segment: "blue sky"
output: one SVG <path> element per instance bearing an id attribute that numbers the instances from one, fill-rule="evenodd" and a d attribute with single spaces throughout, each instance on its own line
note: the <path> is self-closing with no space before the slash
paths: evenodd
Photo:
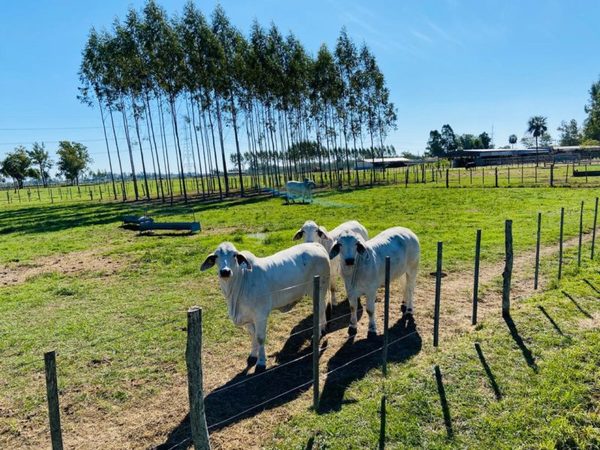
<path id="1" fill-rule="evenodd" d="M 366 42 L 375 54 L 388 82 L 392 99 L 398 110 L 398 128 L 386 141 L 399 149 L 421 153 L 425 148 L 429 131 L 449 123 L 457 133 L 493 133 L 496 146 L 505 145 L 511 133 L 523 136 L 529 116 L 542 114 L 548 117 L 550 131 L 556 138 L 559 121 L 573 118 L 582 123 L 590 85 L 600 77 L 600 60 L 597 56 L 600 42 L 600 1 L 404 1 L 398 2 L 378 0 L 361 1 L 323 0 L 286 1 L 266 0 L 241 1 L 221 0 L 222 4 L 234 25 L 246 33 L 255 18 L 267 27 L 273 21 L 284 32 L 293 31 L 309 51 L 315 54 L 322 41 L 332 47 L 343 25 L 357 43 Z M 124 17 L 129 4 L 139 9 L 144 1 L 21 0 L 17 2 L 3 1 L 0 16 L 0 158 L 18 144 L 29 146 L 34 141 L 43 141 L 52 153 L 58 140 L 77 140 L 87 145 L 97 167 L 107 168 L 99 112 L 81 104 L 76 100 L 80 54 L 90 28 L 109 27 L 114 17 Z M 171 14 L 181 11 L 185 0 L 161 0 L 160 4 Z M 212 0 L 196 2 L 208 16 L 217 2 Z"/>

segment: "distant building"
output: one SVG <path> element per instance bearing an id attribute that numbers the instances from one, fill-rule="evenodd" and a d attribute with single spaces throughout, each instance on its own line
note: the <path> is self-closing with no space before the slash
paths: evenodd
<path id="1" fill-rule="evenodd" d="M 507 149 L 477 149 L 461 150 L 454 152 L 450 157 L 453 167 L 464 167 L 515 164 L 522 164 L 539 162 L 543 163 L 564 162 L 576 162 L 582 159 L 588 159 L 600 157 L 600 147 L 594 146 L 557 146 L 555 147 Z"/>
<path id="2" fill-rule="evenodd" d="M 356 163 L 356 170 L 369 170 L 374 167 L 376 169 L 388 168 L 403 167 L 419 164 L 432 162 L 436 162 L 437 158 L 414 159 L 410 159 L 402 157 L 376 157 L 373 163 L 373 159 L 357 160 Z"/>

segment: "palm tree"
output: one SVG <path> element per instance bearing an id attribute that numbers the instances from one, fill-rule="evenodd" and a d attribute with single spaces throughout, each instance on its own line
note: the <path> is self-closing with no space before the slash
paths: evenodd
<path id="1" fill-rule="evenodd" d="M 538 138 L 542 136 L 547 130 L 547 118 L 543 116 L 534 116 L 529 119 L 528 124 L 528 128 L 527 132 L 531 134 L 535 138 L 536 144 L 536 166 L 538 163 Z"/>

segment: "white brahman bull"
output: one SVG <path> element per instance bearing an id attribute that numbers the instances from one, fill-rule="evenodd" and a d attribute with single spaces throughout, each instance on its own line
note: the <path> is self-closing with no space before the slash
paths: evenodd
<path id="1" fill-rule="evenodd" d="M 302 181 L 297 181 L 291 180 L 286 183 L 287 197 L 288 203 L 290 200 L 295 201 L 296 198 L 301 197 L 304 203 L 306 198 L 312 202 L 312 189 L 316 189 L 316 184 L 311 180 L 306 178 Z"/>
<path id="2" fill-rule="evenodd" d="M 296 240 L 303 238 L 304 242 L 317 242 L 324 246 L 328 253 L 330 252 L 334 242 L 345 232 L 352 232 L 368 241 L 368 233 L 365 227 L 357 221 L 354 220 L 345 222 L 328 232 L 325 227 L 317 225 L 314 221 L 308 219 L 296 233 L 293 239 Z M 331 303 L 333 307 L 337 304 L 336 297 L 336 282 L 338 278 L 342 276 L 340 261 L 340 257 L 336 257 L 331 260 L 331 272 L 330 283 Z"/>
<path id="3" fill-rule="evenodd" d="M 353 233 L 343 233 L 334 243 L 330 252 L 330 259 L 334 258 L 339 254 L 343 277 L 351 309 L 351 317 L 349 330 L 350 335 L 356 335 L 358 298 L 362 295 L 366 295 L 369 320 L 368 337 L 376 336 L 375 308 L 376 290 L 385 283 L 385 257 L 390 256 L 390 269 L 391 281 L 406 274 L 406 282 L 402 311 L 413 314 L 413 297 L 420 257 L 420 246 L 418 238 L 411 230 L 401 227 L 395 227 L 386 230 L 367 241 Z"/>
<path id="4" fill-rule="evenodd" d="M 288 310 L 304 296 L 312 296 L 314 275 L 320 275 L 320 329 L 322 337 L 326 326 L 326 297 L 330 274 L 330 265 L 327 251 L 318 243 L 306 243 L 297 245 L 267 257 L 260 258 L 247 251 L 239 252 L 232 243 L 224 242 L 219 245 L 215 251 L 206 258 L 201 267 L 202 272 L 217 264 L 221 289 L 227 301 L 229 317 L 235 325 L 245 327 L 251 336 L 252 348 L 248 361 L 249 366 L 257 363 L 257 372 L 266 368 L 265 344 L 268 316 L 273 309 Z"/>

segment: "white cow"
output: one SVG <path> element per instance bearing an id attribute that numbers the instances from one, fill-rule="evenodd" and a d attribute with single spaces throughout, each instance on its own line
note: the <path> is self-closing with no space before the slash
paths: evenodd
<path id="1" fill-rule="evenodd" d="M 312 295 L 314 275 L 320 275 L 320 319 L 321 336 L 324 332 L 326 324 L 325 314 L 327 286 L 329 285 L 330 269 L 328 253 L 322 246 L 316 243 L 306 243 L 297 245 L 267 257 L 260 258 L 247 251 L 239 252 L 232 243 L 224 242 L 219 245 L 215 251 L 206 258 L 201 267 L 202 272 L 217 264 L 221 289 L 227 301 L 229 317 L 235 325 L 245 327 L 251 336 L 252 348 L 248 361 L 249 365 L 257 364 L 257 372 L 266 368 L 265 344 L 268 316 L 273 309 L 288 310 L 304 296 Z"/>
<path id="2" fill-rule="evenodd" d="M 345 222 L 328 232 L 325 227 L 317 225 L 314 221 L 308 219 L 296 233 L 293 239 L 296 240 L 303 238 L 304 242 L 317 242 L 324 246 L 328 253 L 330 252 L 334 242 L 345 232 L 352 232 L 368 241 L 368 233 L 365 227 L 357 221 L 354 220 Z M 336 257 L 331 260 L 331 275 L 330 282 L 331 302 L 333 307 L 337 304 L 336 297 L 336 282 L 338 278 L 342 276 L 340 261 L 340 257 Z"/>
<path id="3" fill-rule="evenodd" d="M 296 198 L 301 197 L 304 204 L 306 198 L 312 202 L 312 189 L 316 189 L 316 184 L 311 180 L 306 178 L 302 181 L 297 181 L 291 180 L 286 183 L 287 197 L 287 201 L 291 200 L 295 201 Z"/>
<path id="4" fill-rule="evenodd" d="M 413 314 L 413 297 L 420 257 L 420 246 L 418 238 L 411 230 L 401 227 L 395 227 L 386 230 L 375 237 L 367 241 L 353 233 L 345 233 L 338 238 L 330 252 L 330 258 L 334 258 L 339 254 L 341 259 L 342 275 L 346 288 L 351 309 L 351 318 L 349 330 L 350 335 L 356 334 L 358 297 L 365 294 L 367 298 L 367 311 L 369 318 L 369 337 L 376 335 L 375 308 L 376 290 L 385 283 L 385 257 L 390 256 L 390 269 L 391 281 L 406 274 L 406 282 L 403 305 L 403 311 Z"/>

